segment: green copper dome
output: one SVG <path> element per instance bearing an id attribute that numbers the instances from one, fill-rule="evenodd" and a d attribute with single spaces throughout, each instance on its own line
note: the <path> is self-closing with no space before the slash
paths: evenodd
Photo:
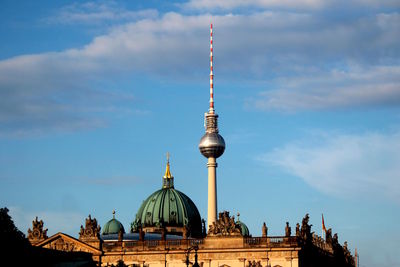
<path id="1" fill-rule="evenodd" d="M 241 231 L 241 235 L 247 237 L 245 236 L 249 236 L 250 234 L 249 230 L 245 223 L 244 224 L 241 220 L 240 222 L 240 213 L 237 213 L 237 219 L 235 223 L 239 227 Z"/>
<path id="2" fill-rule="evenodd" d="M 237 222 L 236 220 L 236 224 L 240 227 L 242 236 L 246 236 L 245 237 L 250 235 L 248 227 L 242 222 L 238 220 Z"/>
<path id="3" fill-rule="evenodd" d="M 150 195 L 143 203 L 139 209 L 134 222 L 132 224 L 132 232 L 138 232 L 140 227 L 146 232 L 159 232 L 164 228 L 170 233 L 186 235 L 183 233 L 186 231 L 187 236 L 198 237 L 202 236 L 202 223 L 200 215 L 197 208 L 193 202 L 188 196 L 174 188 L 173 177 L 170 172 L 169 161 L 163 179 L 163 188 Z"/>
<path id="4" fill-rule="evenodd" d="M 113 234 L 117 234 L 122 230 L 123 233 L 125 233 L 124 227 L 123 227 L 122 223 L 115 219 L 115 211 L 113 211 L 113 219 L 110 220 L 104 225 L 102 234 L 104 235 Z"/>

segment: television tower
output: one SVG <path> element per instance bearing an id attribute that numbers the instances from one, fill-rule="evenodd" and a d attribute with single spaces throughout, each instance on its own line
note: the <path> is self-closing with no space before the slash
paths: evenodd
<path id="1" fill-rule="evenodd" d="M 225 142 L 223 138 L 219 133 L 218 128 L 218 116 L 215 112 L 214 108 L 213 73 L 213 29 L 211 23 L 210 28 L 210 94 L 209 109 L 207 113 L 205 113 L 205 134 L 201 139 L 199 145 L 199 149 L 202 155 L 208 158 L 207 169 L 208 167 L 208 216 L 207 221 L 208 229 L 217 219 L 217 189 L 216 172 L 217 164 L 216 159 L 224 153 L 225 147 Z"/>

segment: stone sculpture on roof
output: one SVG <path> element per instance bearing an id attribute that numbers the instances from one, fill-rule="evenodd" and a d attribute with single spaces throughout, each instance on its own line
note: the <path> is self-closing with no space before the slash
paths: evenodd
<path id="1" fill-rule="evenodd" d="M 218 220 L 209 226 L 209 230 L 208 235 L 213 236 L 218 236 L 237 235 L 241 235 L 241 230 L 239 226 L 235 222 L 234 216 L 229 216 L 229 211 L 225 211 L 220 213 L 219 212 L 219 216 Z"/>
<path id="2" fill-rule="evenodd" d="M 265 222 L 264 221 L 262 228 L 262 237 L 267 237 L 268 233 L 268 227 L 267 227 Z"/>
<path id="3" fill-rule="evenodd" d="M 44 240 L 48 238 L 47 233 L 48 229 L 43 229 L 43 224 L 44 226 L 43 220 L 41 220 L 39 221 L 37 215 L 34 221 L 32 221 L 32 231 L 29 227 L 28 232 L 28 238 L 31 243 L 37 243 Z"/>
<path id="4" fill-rule="evenodd" d="M 94 218 L 92 219 L 90 214 L 89 214 L 85 221 L 85 226 L 84 228 L 82 224 L 81 227 L 79 235 L 79 239 L 86 238 L 99 238 L 100 236 L 100 227 L 97 222 L 98 221 Z"/>
<path id="5" fill-rule="evenodd" d="M 312 225 L 309 225 L 309 214 L 307 213 L 303 219 L 302 222 L 301 230 L 300 231 L 301 237 L 305 240 L 307 240 L 311 238 L 311 229 Z"/>
<path id="6" fill-rule="evenodd" d="M 286 222 L 285 232 L 285 236 L 288 237 L 292 236 L 291 235 L 291 227 L 289 226 L 289 222 Z"/>

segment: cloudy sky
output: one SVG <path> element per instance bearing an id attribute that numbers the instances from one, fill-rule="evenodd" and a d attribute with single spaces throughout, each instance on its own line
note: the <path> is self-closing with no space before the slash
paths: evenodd
<path id="1" fill-rule="evenodd" d="M 214 23 L 215 108 L 220 117 L 220 130 L 227 144 L 226 153 L 218 160 L 218 208 L 236 214 L 248 225 L 253 236 L 260 236 L 262 223 L 266 221 L 272 235 L 283 235 L 286 220 L 293 226 L 309 212 L 315 233 L 321 234 L 321 216 L 323 212 L 327 227 L 338 233 L 340 242 L 348 241 L 350 250 L 359 249 L 361 266 L 400 266 L 398 251 L 400 207 L 400 2 L 393 0 L 334 0 L 179 1 L 173 2 L 155 1 L 4 1 L 0 4 L 0 162 L 0 205 L 8 207 L 18 227 L 25 233 L 36 215 L 43 219 L 51 235 L 60 231 L 76 236 L 87 215 L 92 214 L 103 226 L 112 216 L 112 209 L 116 210 L 118 218 L 128 230 L 141 202 L 151 193 L 160 188 L 167 152 L 171 153 L 171 166 L 176 188 L 188 194 L 198 206 L 202 216 L 206 218 L 207 184 L 206 160 L 198 151 L 198 142 L 204 132 L 203 115 L 208 109 L 209 71 L 209 24 Z"/>

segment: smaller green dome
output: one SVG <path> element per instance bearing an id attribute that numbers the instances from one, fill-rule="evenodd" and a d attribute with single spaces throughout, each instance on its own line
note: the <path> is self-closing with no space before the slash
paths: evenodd
<path id="1" fill-rule="evenodd" d="M 248 227 L 244 223 L 240 221 L 236 221 L 236 224 L 240 227 L 242 236 L 246 236 L 245 237 L 250 235 Z"/>
<path id="2" fill-rule="evenodd" d="M 245 223 L 241 222 L 239 218 L 240 218 L 240 213 L 237 214 L 238 217 L 237 222 L 236 220 L 235 224 L 240 227 L 241 232 L 242 236 L 246 236 L 245 237 L 250 235 L 249 229 L 248 228 Z"/>
<path id="3" fill-rule="evenodd" d="M 113 219 L 110 220 L 104 225 L 102 234 L 104 235 L 113 234 L 118 234 L 121 230 L 123 234 L 124 233 L 125 233 L 124 227 L 123 227 L 122 223 L 115 219 L 115 211 L 113 211 Z"/>

